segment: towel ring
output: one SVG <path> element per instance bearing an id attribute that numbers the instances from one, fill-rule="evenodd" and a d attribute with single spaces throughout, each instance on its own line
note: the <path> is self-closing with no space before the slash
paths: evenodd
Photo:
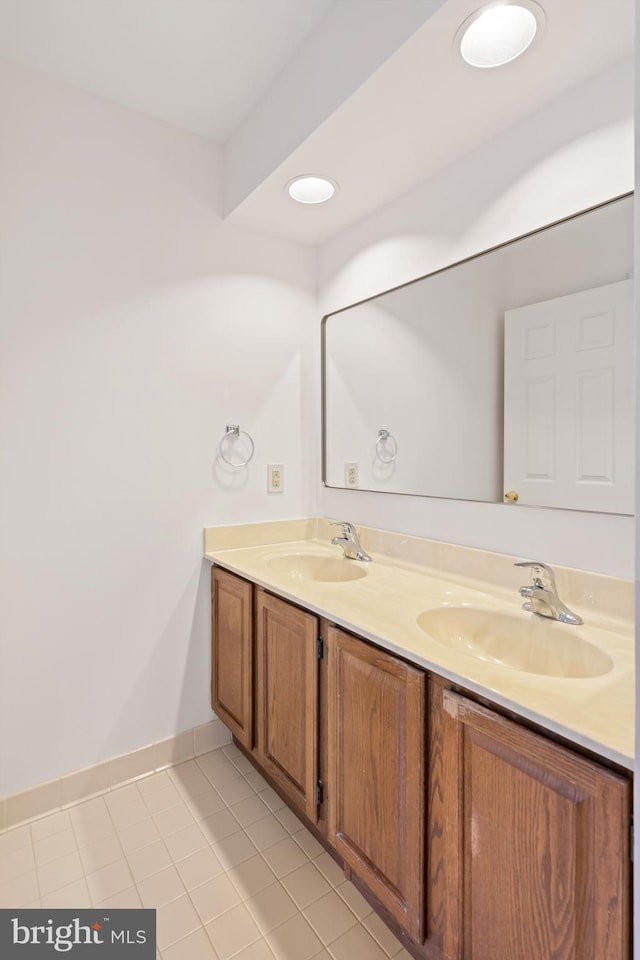
<path id="1" fill-rule="evenodd" d="M 239 468 L 246 466 L 252 460 L 255 450 L 255 446 L 253 440 L 249 434 L 245 431 L 240 430 L 239 425 L 226 425 L 226 431 L 221 440 L 219 446 L 219 454 L 223 461 L 232 467 Z M 250 446 L 250 451 L 248 457 L 244 460 L 239 462 L 235 462 L 228 458 L 224 451 L 225 441 L 238 439 L 241 435 L 245 436 L 249 442 Z"/>
<path id="2" fill-rule="evenodd" d="M 393 435 L 386 429 L 379 429 L 375 447 L 377 459 L 382 463 L 389 464 L 395 462 L 398 451 L 397 441 Z M 391 441 L 393 445 L 393 454 L 389 457 L 382 456 L 381 451 L 386 441 Z"/>

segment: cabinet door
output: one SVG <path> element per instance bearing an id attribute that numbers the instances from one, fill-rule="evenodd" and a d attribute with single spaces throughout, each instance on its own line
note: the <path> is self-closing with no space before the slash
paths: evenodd
<path id="1" fill-rule="evenodd" d="M 235 575 L 214 566 L 212 572 L 212 709 L 245 747 L 252 749 L 253 704 L 252 657 L 253 619 L 252 614 L 252 584 Z"/>
<path id="2" fill-rule="evenodd" d="M 345 861 L 416 941 L 421 939 L 424 895 L 424 814 L 426 678 L 423 672 L 372 646 L 334 629 L 329 630 L 327 657 L 328 683 L 328 838 Z"/>
<path id="3" fill-rule="evenodd" d="M 447 815 L 442 869 L 452 869 L 459 890 L 451 889 L 450 911 L 459 915 L 450 930 L 458 929 L 458 942 L 451 936 L 443 956 L 468 960 L 629 960 L 629 835 L 631 790 L 629 782 L 592 762 L 446 689 L 442 700 L 446 755 L 458 762 L 447 771 L 442 784 Z"/>
<path id="4" fill-rule="evenodd" d="M 318 622 L 316 617 L 259 590 L 256 608 L 257 621 L 256 642 L 257 672 L 257 744 L 258 758 L 266 770 L 282 789 L 285 795 L 313 821 L 317 820 L 318 740 L 318 667 L 317 650 Z"/>

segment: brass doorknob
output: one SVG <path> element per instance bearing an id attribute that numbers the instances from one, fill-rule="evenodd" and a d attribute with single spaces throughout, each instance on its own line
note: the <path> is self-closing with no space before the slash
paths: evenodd
<path id="1" fill-rule="evenodd" d="M 504 500 L 509 502 L 514 503 L 518 502 L 519 496 L 517 491 L 511 490 L 504 494 Z"/>

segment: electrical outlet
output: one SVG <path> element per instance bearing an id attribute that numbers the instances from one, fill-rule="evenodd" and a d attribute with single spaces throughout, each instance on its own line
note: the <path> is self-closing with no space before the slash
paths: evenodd
<path id="1" fill-rule="evenodd" d="M 358 487 L 358 463 L 351 462 L 353 463 L 345 463 L 345 485 L 349 487 L 356 488 Z"/>
<path id="2" fill-rule="evenodd" d="M 283 493 L 284 473 L 284 469 L 282 464 L 269 464 L 268 466 L 267 489 L 268 493 Z"/>

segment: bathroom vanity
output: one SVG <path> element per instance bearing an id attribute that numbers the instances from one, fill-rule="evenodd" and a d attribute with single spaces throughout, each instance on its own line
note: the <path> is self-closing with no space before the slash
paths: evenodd
<path id="1" fill-rule="evenodd" d="M 589 646 L 580 650 L 574 625 L 546 624 L 560 649 L 556 661 L 541 641 L 541 662 L 506 666 L 487 647 L 452 650 L 439 633 L 438 612 L 450 620 L 461 612 L 463 626 L 442 634 L 450 639 L 472 632 L 478 616 L 504 634 L 505 609 L 516 648 L 532 617 L 511 601 L 505 582 L 511 559 L 455 548 L 441 570 L 414 561 L 422 546 L 391 534 L 387 554 L 375 553 L 376 538 L 370 533 L 371 564 L 345 559 L 323 539 L 320 520 L 308 540 L 280 529 L 279 540 L 269 543 L 270 523 L 213 534 L 204 554 L 212 563 L 212 706 L 249 758 L 335 858 L 413 956 L 427 960 L 628 960 L 630 953 L 630 860 L 632 733 L 633 644 L 623 620 L 583 609 Z M 495 568 L 494 582 L 482 582 L 472 575 L 477 564 Z M 573 637 L 565 653 L 560 630 Z M 413 557 L 401 558 L 400 539 Z"/>

